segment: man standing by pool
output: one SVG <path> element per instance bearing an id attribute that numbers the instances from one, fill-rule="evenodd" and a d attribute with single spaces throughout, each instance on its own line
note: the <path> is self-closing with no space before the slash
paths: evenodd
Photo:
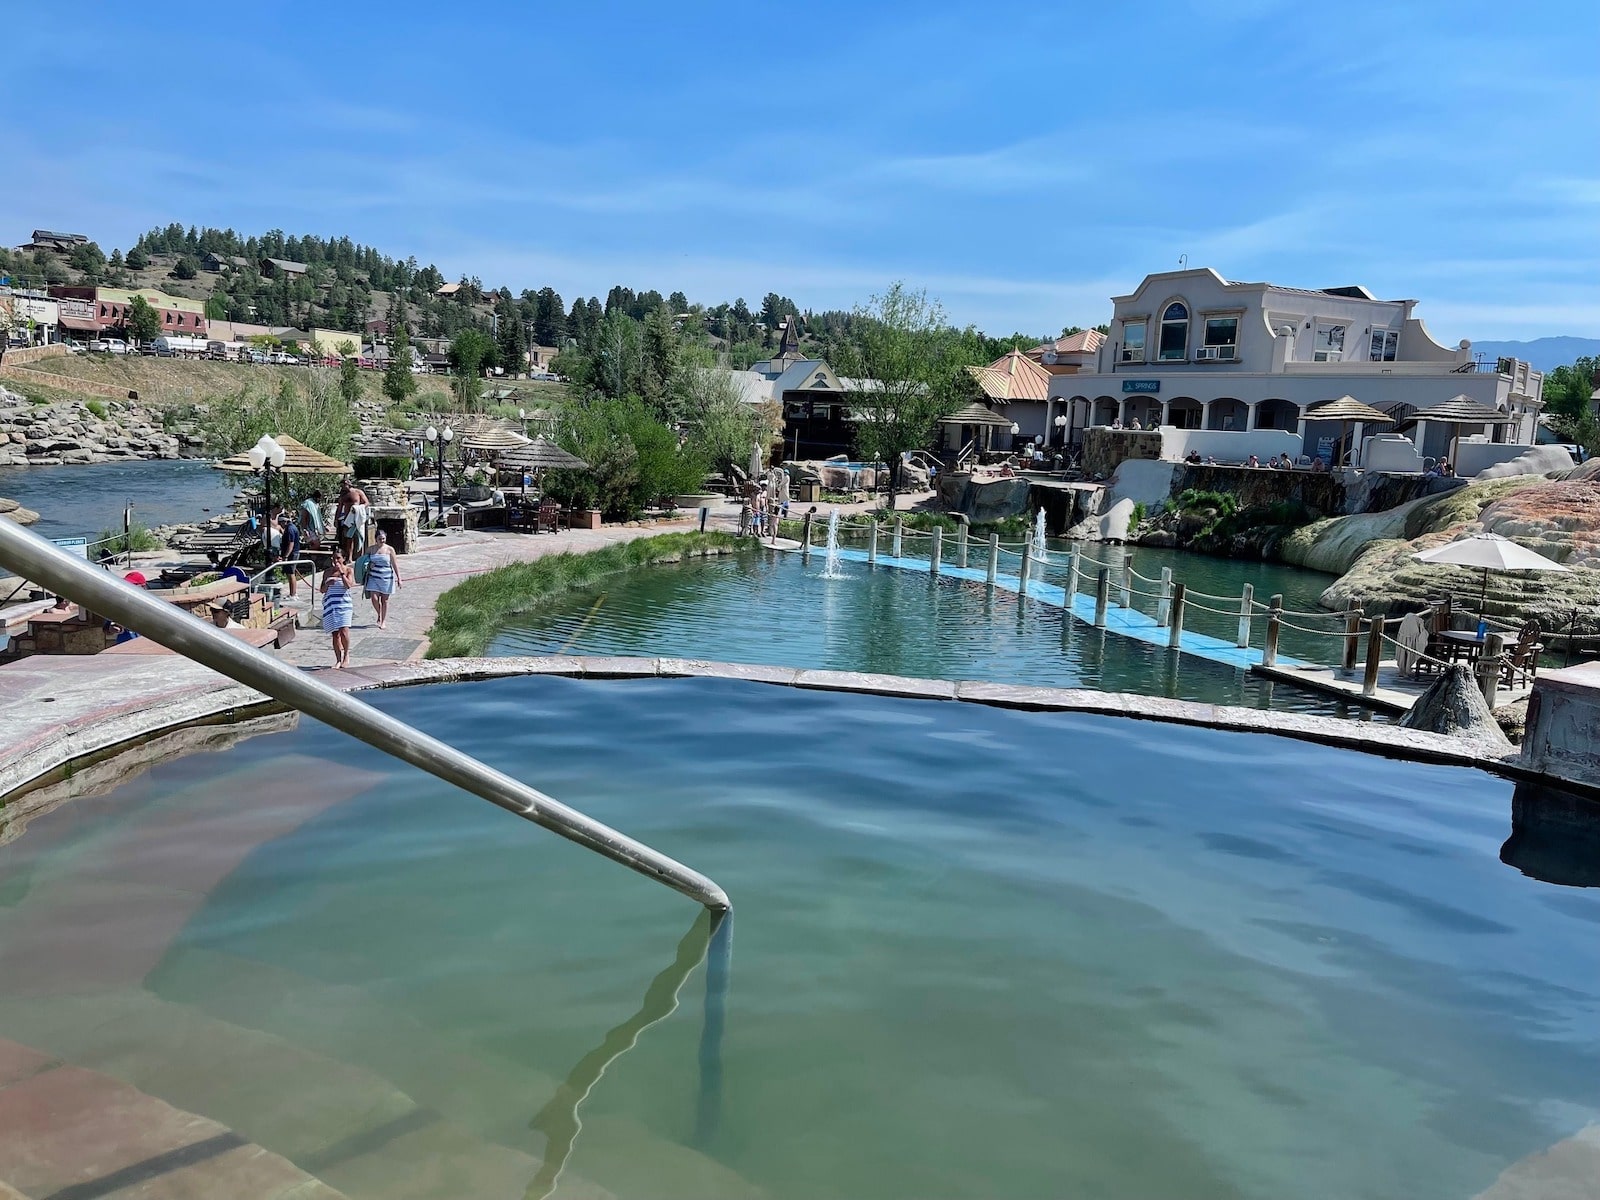
<path id="1" fill-rule="evenodd" d="M 289 596 L 294 597 L 297 593 L 297 578 L 298 568 L 294 563 L 299 559 L 302 534 L 293 514 L 287 510 L 282 510 L 279 515 L 280 541 L 279 562 L 287 564 L 284 569 L 287 579 Z"/>

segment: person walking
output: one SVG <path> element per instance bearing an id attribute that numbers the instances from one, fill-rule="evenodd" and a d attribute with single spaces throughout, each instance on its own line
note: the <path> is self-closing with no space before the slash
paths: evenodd
<path id="1" fill-rule="evenodd" d="M 355 485 L 346 477 L 341 483 L 334 519 L 339 545 L 347 561 L 366 551 L 366 527 L 370 512 L 370 501 L 365 491 Z"/>
<path id="2" fill-rule="evenodd" d="M 323 630 L 331 635 L 336 668 L 348 667 L 350 643 L 349 633 L 353 620 L 353 597 L 351 593 L 355 583 L 353 569 L 340 550 L 335 549 L 322 579 L 320 589 L 323 594 Z"/>
<path id="3" fill-rule="evenodd" d="M 325 532 L 325 522 L 322 506 L 322 495 L 320 491 L 314 491 L 301 503 L 299 511 L 304 544 L 311 548 L 320 548 Z"/>
<path id="4" fill-rule="evenodd" d="M 385 629 L 390 596 L 402 584 L 397 556 L 387 541 L 386 532 L 379 530 L 366 556 L 365 596 L 373 604 L 378 629 Z"/>

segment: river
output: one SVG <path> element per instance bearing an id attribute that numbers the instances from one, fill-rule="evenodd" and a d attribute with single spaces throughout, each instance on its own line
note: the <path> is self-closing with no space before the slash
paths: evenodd
<path id="1" fill-rule="evenodd" d="M 244 478 L 215 470 L 207 460 L 180 459 L 176 460 L 134 460 L 87 465 L 27 467 L 0 467 L 0 496 L 8 497 L 41 515 L 32 530 L 47 538 L 91 537 L 102 530 L 121 529 L 124 507 L 131 502 L 136 523 L 148 526 L 199 521 L 230 509 Z"/>

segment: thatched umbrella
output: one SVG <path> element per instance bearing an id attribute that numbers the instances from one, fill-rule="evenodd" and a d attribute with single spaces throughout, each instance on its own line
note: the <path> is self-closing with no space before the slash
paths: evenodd
<path id="1" fill-rule="evenodd" d="M 527 479 L 527 473 L 531 471 L 541 473 L 547 469 L 588 469 L 590 464 L 544 437 L 536 437 L 513 449 L 509 450 L 499 458 L 499 466 L 520 469 L 523 473 L 523 490 L 525 494 Z"/>
<path id="2" fill-rule="evenodd" d="M 1309 407 L 1303 413 L 1303 420 L 1308 421 L 1340 421 L 1340 440 L 1342 444 L 1350 423 L 1356 423 L 1358 437 L 1362 426 L 1366 424 L 1387 424 L 1393 420 L 1389 415 L 1347 394 L 1335 400 L 1319 403 Z"/>
<path id="3" fill-rule="evenodd" d="M 1456 433 L 1452 436 L 1450 457 L 1452 466 L 1456 460 L 1461 425 L 1491 425 L 1512 423 L 1516 419 L 1496 408 L 1488 406 L 1464 394 L 1459 394 L 1453 398 L 1414 412 L 1411 419 L 1420 424 L 1431 421 L 1456 426 Z M 1419 429 L 1418 443 L 1423 440 Z"/>
<path id="4" fill-rule="evenodd" d="M 352 468 L 347 464 L 311 448 L 289 435 L 276 434 L 271 437 L 286 452 L 282 466 L 274 465 L 273 470 L 286 474 L 349 474 Z M 255 473 L 259 468 L 251 463 L 248 449 L 216 461 L 213 465 L 220 470 L 242 473 Z"/>
<path id="5" fill-rule="evenodd" d="M 510 451 L 529 443 L 530 439 L 514 430 L 493 428 L 481 428 L 460 434 L 460 445 L 465 449 L 484 451 L 498 456 L 504 452 Z"/>

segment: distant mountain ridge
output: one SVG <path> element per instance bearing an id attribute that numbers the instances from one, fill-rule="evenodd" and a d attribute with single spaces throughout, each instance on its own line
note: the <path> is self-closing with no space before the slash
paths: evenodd
<path id="1" fill-rule="evenodd" d="M 1473 341 L 1472 352 L 1475 357 L 1491 358 L 1510 357 L 1526 361 L 1536 370 L 1547 372 L 1555 367 L 1572 364 L 1581 356 L 1600 356 L 1600 339 L 1569 336 L 1555 336 L 1526 341 Z"/>

